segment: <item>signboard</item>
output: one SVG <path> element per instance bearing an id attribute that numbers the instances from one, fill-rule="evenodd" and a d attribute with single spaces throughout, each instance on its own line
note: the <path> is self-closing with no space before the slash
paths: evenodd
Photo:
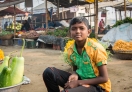
<path id="1" fill-rule="evenodd" d="M 72 7 L 70 7 L 70 12 L 76 12 L 80 9 L 78 7 L 74 6 Z"/>
<path id="2" fill-rule="evenodd" d="M 106 17 L 106 12 L 104 11 L 101 12 L 101 17 Z"/>
<path id="3" fill-rule="evenodd" d="M 33 1 L 31 0 L 25 0 L 25 7 L 33 7 Z"/>

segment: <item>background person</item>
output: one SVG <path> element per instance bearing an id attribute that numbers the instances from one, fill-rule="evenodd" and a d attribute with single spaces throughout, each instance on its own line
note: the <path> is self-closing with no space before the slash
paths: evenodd
<path id="1" fill-rule="evenodd" d="M 103 32 L 104 30 L 104 28 L 105 24 L 103 19 L 101 19 L 99 23 L 99 34 Z"/>
<path id="2" fill-rule="evenodd" d="M 30 25 L 27 20 L 24 20 L 23 23 L 21 30 L 24 30 L 29 31 L 31 29 L 30 26 Z"/>

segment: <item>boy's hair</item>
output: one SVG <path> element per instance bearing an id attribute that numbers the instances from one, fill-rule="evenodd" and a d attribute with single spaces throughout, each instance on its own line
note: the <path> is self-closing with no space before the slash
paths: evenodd
<path id="1" fill-rule="evenodd" d="M 89 24 L 88 20 L 84 17 L 74 17 L 70 22 L 69 30 L 71 27 L 71 26 L 77 23 L 84 23 L 89 30 Z"/>

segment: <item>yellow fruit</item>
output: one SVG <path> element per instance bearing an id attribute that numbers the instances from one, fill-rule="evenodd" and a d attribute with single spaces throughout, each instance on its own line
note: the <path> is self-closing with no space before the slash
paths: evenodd
<path id="1" fill-rule="evenodd" d="M 4 53 L 0 48 L 0 60 L 3 60 L 4 58 Z"/>
<path id="2" fill-rule="evenodd" d="M 113 49 L 115 51 L 132 51 L 132 41 L 130 42 L 125 41 L 121 40 L 117 40 L 114 44 Z"/>

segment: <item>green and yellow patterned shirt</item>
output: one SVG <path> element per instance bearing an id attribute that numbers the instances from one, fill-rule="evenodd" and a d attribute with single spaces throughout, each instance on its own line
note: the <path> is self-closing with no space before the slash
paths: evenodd
<path id="1" fill-rule="evenodd" d="M 98 66 L 100 66 L 104 64 L 107 64 L 107 55 L 106 51 L 102 45 L 89 38 L 87 38 L 87 39 L 82 52 L 80 56 L 80 53 L 79 55 L 76 48 L 75 43 L 71 45 L 68 49 L 68 57 L 71 64 L 72 62 L 72 64 L 77 66 L 77 71 L 76 69 L 77 74 L 82 78 L 80 79 L 90 79 L 95 78 L 99 76 L 99 73 Z M 104 90 L 105 88 L 105 92 L 110 92 L 111 90 L 111 83 L 109 79 L 106 83 L 100 84 L 99 84 Z"/>

